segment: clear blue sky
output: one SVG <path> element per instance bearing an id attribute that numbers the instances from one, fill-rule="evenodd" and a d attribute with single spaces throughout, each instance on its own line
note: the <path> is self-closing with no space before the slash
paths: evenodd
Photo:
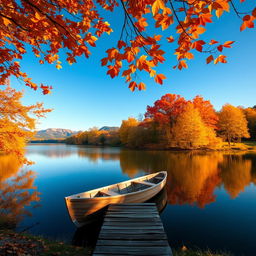
<path id="1" fill-rule="evenodd" d="M 206 65 L 205 61 L 206 55 L 195 52 L 195 59 L 188 62 L 189 69 L 180 71 L 171 69 L 177 63 L 173 51 L 174 45 L 164 56 L 169 60 L 158 68 L 158 73 L 163 73 L 168 77 L 162 86 L 154 83 L 153 79 L 149 78 L 147 74 L 140 75 L 142 81 L 147 84 L 147 90 L 131 92 L 122 78 L 111 79 L 106 73 L 106 69 L 100 65 L 100 60 L 103 56 L 106 49 L 112 47 L 119 36 L 120 29 L 118 25 L 122 23 L 120 14 L 108 18 L 114 30 L 111 36 L 104 36 L 97 43 L 97 47 L 92 50 L 92 55 L 89 60 L 84 58 L 79 58 L 77 63 L 72 65 L 64 64 L 62 70 L 57 70 L 54 65 L 40 65 L 37 59 L 29 53 L 21 63 L 24 70 L 33 78 L 35 82 L 48 84 L 54 87 L 53 93 L 45 96 L 30 89 L 26 88 L 15 79 L 11 80 L 12 85 L 18 88 L 25 88 L 24 104 L 30 104 L 43 101 L 46 107 L 55 109 L 38 125 L 38 129 L 53 128 L 66 128 L 76 130 L 84 130 L 94 126 L 100 127 L 105 125 L 114 126 L 119 126 L 122 120 L 132 116 L 136 117 L 141 113 L 145 113 L 146 107 L 166 93 L 180 94 L 189 100 L 197 95 L 202 95 L 205 99 L 209 99 L 218 111 L 224 103 L 229 103 L 236 105 L 251 106 L 256 105 L 256 68 L 256 36 L 255 29 L 248 29 L 243 32 L 239 32 L 241 21 L 233 14 L 224 13 L 224 17 L 214 23 L 208 25 L 208 30 L 201 39 L 215 39 L 224 42 L 228 40 L 236 41 L 232 49 L 224 49 L 224 55 L 228 56 L 228 64 Z"/>

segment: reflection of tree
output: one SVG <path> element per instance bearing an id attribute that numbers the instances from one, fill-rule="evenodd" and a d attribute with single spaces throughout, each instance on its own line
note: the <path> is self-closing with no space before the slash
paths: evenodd
<path id="1" fill-rule="evenodd" d="M 37 146 L 31 145 L 26 149 L 27 153 L 31 154 L 36 153 L 36 154 L 44 156 L 48 158 L 63 158 L 71 156 L 73 154 L 77 154 L 77 149 L 67 147 L 66 148 L 64 144 L 60 145 L 56 145 L 47 144 L 43 145 L 35 145 Z"/>
<path id="2" fill-rule="evenodd" d="M 205 205 L 215 201 L 215 197 L 214 192 L 215 188 L 223 183 L 225 188 L 232 198 L 236 198 L 241 191 L 252 182 L 256 183 L 256 156 L 251 154 L 228 154 L 221 152 L 208 152 L 203 153 L 197 152 L 181 152 L 159 151 L 137 151 L 121 150 L 120 155 L 120 165 L 123 172 L 129 175 L 129 177 L 133 177 L 141 171 L 150 172 L 162 171 L 166 170 L 168 173 L 167 187 L 168 201 L 171 204 L 182 204 L 187 203 L 192 204 L 196 204 L 200 207 L 204 207 Z"/>
<path id="3" fill-rule="evenodd" d="M 25 206 L 29 206 L 32 202 L 39 201 L 38 193 L 35 189 L 37 188 L 33 184 L 35 179 L 33 171 L 26 171 L 24 170 L 19 172 L 20 164 L 15 156 L 8 155 L 0 155 L 0 222 L 6 222 L 9 224 L 15 225 L 21 220 L 24 215 L 31 215 L 25 208 Z M 33 190 L 34 191 L 28 191 Z"/>
<path id="4" fill-rule="evenodd" d="M 251 168 L 252 164 L 251 159 L 245 159 L 243 155 L 226 155 L 222 164 L 222 170 L 221 175 L 224 186 L 232 198 L 234 198 L 238 196 L 240 192 L 244 191 L 244 188 L 250 184 L 252 178 L 251 175 Z"/>
<path id="5" fill-rule="evenodd" d="M 120 157 L 119 150 L 117 150 L 109 148 L 89 147 L 90 148 L 80 147 L 82 148 L 78 148 L 78 155 L 79 157 L 86 158 L 95 163 L 99 161 L 100 160 L 106 160 L 104 161 L 113 160 L 119 160 Z"/>
<path id="6" fill-rule="evenodd" d="M 186 153 L 182 154 L 177 154 L 169 156 L 169 166 L 167 167 L 168 173 L 168 184 L 167 188 L 168 192 L 168 199 L 171 204 L 182 204 L 187 203 L 192 204 L 197 203 L 198 206 L 203 207 L 207 204 L 215 201 L 215 197 L 213 194 L 215 188 L 220 182 L 218 165 L 222 160 L 222 154 L 220 153 L 201 154 L 197 153 Z"/>
<path id="7" fill-rule="evenodd" d="M 167 170 L 168 174 L 167 188 L 168 200 L 171 204 L 197 203 L 201 207 L 205 206 L 205 205 L 214 201 L 215 199 L 213 192 L 216 186 L 220 183 L 219 171 L 218 164 L 223 160 L 222 153 L 203 153 L 205 154 L 187 152 L 147 151 L 133 151 L 123 150 L 120 154 L 120 164 L 123 171 L 131 177 L 135 176 L 141 169 L 147 172 Z"/>
<path id="8" fill-rule="evenodd" d="M 251 182 L 253 182 L 256 186 L 256 154 L 254 153 L 248 153 L 250 154 L 245 154 L 244 157 L 245 160 L 247 160 L 251 161 Z"/>

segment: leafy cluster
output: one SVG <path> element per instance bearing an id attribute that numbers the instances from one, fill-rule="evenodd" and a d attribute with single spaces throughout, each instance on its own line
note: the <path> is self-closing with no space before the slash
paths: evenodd
<path id="1" fill-rule="evenodd" d="M 42 103 L 38 103 L 34 105 L 28 106 L 22 105 L 21 100 L 23 93 L 15 90 L 10 87 L 6 87 L 6 88 L 0 91 L 0 153 L 9 154 L 13 154 L 17 156 L 20 161 L 25 163 L 29 163 L 24 156 L 24 149 L 26 142 L 32 138 L 34 131 L 36 123 L 36 118 L 43 117 L 46 113 L 52 111 L 49 109 L 44 109 Z"/>
<path id="2" fill-rule="evenodd" d="M 75 62 L 77 57 L 84 55 L 87 59 L 90 54 L 90 47 L 95 47 L 97 39 L 104 34 L 109 34 L 113 31 L 109 23 L 104 20 L 105 11 L 116 13 L 123 13 L 123 24 L 119 22 L 121 33 L 120 38 L 113 43 L 113 47 L 106 51 L 107 56 L 102 59 L 102 65 L 108 68 L 107 74 L 113 78 L 120 75 L 124 77 L 132 92 L 136 89 L 143 90 L 147 86 L 142 82 L 137 81 L 137 71 L 144 71 L 154 78 L 155 82 L 161 84 L 165 78 L 164 74 L 157 73 L 156 68 L 159 64 L 165 62 L 164 51 L 161 45 L 164 41 L 170 43 L 176 42 L 177 46 L 174 53 L 177 57 L 177 63 L 174 68 L 182 69 L 188 67 L 187 61 L 193 59 L 196 52 L 208 53 L 206 63 L 227 63 L 226 56 L 222 53 L 224 48 L 230 48 L 234 41 L 219 42 L 213 38 L 208 42 L 201 39 L 201 35 L 206 31 L 207 24 L 215 22 L 214 16 L 220 18 L 224 12 L 229 12 L 231 8 L 241 20 L 241 31 L 247 28 L 253 28 L 256 17 L 256 8 L 243 12 L 239 11 L 237 6 L 243 7 L 245 0 L 235 3 L 231 0 L 130 0 L 69 0 L 2 0 L 0 6 L 0 84 L 4 84 L 6 79 L 11 75 L 23 80 L 26 85 L 36 90 L 38 87 L 21 68 L 20 61 L 30 48 L 41 64 L 45 62 L 54 63 L 57 69 L 61 69 L 60 51 L 64 49 L 66 56 L 66 61 L 71 64 Z M 162 38 L 162 32 L 155 34 L 155 29 L 167 30 L 168 37 Z M 41 84 L 44 95 L 50 92 L 51 87 Z"/>
<path id="3" fill-rule="evenodd" d="M 153 106 L 148 106 L 145 114 L 145 118 L 141 123 L 133 118 L 123 121 L 119 131 L 121 142 L 125 145 L 132 147 L 153 147 L 168 148 L 172 147 L 189 149 L 202 148 L 202 147 L 218 149 L 222 146 L 221 140 L 228 141 L 230 146 L 231 141 L 238 141 L 242 138 L 250 138 L 247 125 L 249 120 L 250 125 L 250 132 L 254 132 L 256 128 L 255 121 L 255 116 L 250 108 L 244 109 L 227 104 L 223 106 L 220 112 L 215 111 L 210 101 L 204 100 L 201 96 L 197 96 L 192 100 L 187 101 L 179 95 L 171 94 L 166 94 L 156 101 Z M 245 113 L 249 116 L 247 121 Z"/>
<path id="4" fill-rule="evenodd" d="M 66 143 L 71 144 L 85 145 L 89 145 L 106 146 L 104 145 L 116 146 L 120 145 L 120 142 L 119 135 L 118 131 L 113 130 L 111 131 L 99 130 L 95 127 L 96 128 L 92 128 L 87 131 L 81 132 L 77 134 L 66 139 Z"/>

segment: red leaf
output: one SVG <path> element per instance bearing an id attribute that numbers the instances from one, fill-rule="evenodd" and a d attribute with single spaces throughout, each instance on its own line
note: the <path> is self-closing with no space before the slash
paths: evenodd
<path id="1" fill-rule="evenodd" d="M 169 36 L 171 37 L 167 37 L 167 41 L 170 43 L 174 42 L 175 41 L 173 37 L 174 36 Z"/>
<path id="2" fill-rule="evenodd" d="M 210 55 L 206 60 L 207 65 L 208 64 L 214 60 L 213 55 Z"/>
<path id="3" fill-rule="evenodd" d="M 138 85 L 138 89 L 141 90 L 145 90 L 146 89 L 146 85 L 142 82 L 141 81 Z"/>
<path id="4" fill-rule="evenodd" d="M 252 17 L 253 15 L 256 19 L 256 7 L 252 12 Z"/>
<path id="5" fill-rule="evenodd" d="M 118 42 L 118 48 L 121 49 L 122 47 L 126 47 L 126 43 L 124 41 L 120 40 Z"/>
<path id="6" fill-rule="evenodd" d="M 163 79 L 167 79 L 166 78 L 163 74 L 159 74 L 155 76 L 155 82 L 161 84 L 162 86 L 163 82 Z"/>
<path id="7" fill-rule="evenodd" d="M 218 41 L 212 39 L 209 44 L 212 45 L 218 43 Z"/>
<path id="8" fill-rule="evenodd" d="M 224 46 L 220 45 L 217 47 L 218 51 L 222 52 L 223 48 L 223 47 Z"/>
<path id="9" fill-rule="evenodd" d="M 131 83 L 130 81 L 129 87 L 131 91 L 134 91 L 137 86 L 136 82 L 132 81 Z"/>

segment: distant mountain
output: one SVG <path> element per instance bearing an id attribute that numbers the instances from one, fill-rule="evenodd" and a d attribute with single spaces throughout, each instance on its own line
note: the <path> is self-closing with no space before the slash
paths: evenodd
<path id="1" fill-rule="evenodd" d="M 38 139 L 45 139 L 43 140 L 52 139 L 63 139 L 69 137 L 78 133 L 77 131 L 73 131 L 68 129 L 54 128 L 48 128 L 50 129 L 43 130 L 39 130 L 36 135 L 35 138 Z"/>
<path id="2" fill-rule="evenodd" d="M 115 131 L 119 129 L 119 127 L 112 127 L 108 126 L 104 126 L 102 127 L 98 130 L 103 131 Z"/>

